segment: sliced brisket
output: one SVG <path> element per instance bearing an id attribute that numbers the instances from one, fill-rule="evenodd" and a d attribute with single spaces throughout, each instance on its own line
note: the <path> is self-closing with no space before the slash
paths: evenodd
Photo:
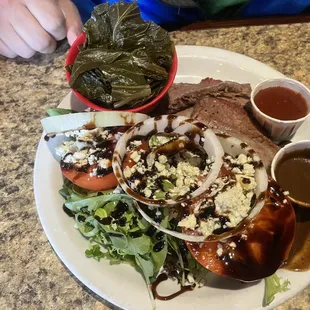
<path id="1" fill-rule="evenodd" d="M 251 88 L 249 84 L 240 84 L 233 82 L 223 82 L 219 80 L 214 80 L 210 78 L 206 78 L 198 84 L 194 84 L 184 83 L 174 84 L 170 89 L 168 93 L 169 101 L 169 108 L 168 113 L 171 114 L 181 111 L 187 108 L 196 104 L 198 100 L 207 96 L 217 97 L 222 98 L 228 98 L 235 103 L 243 105 L 247 103 L 249 99 L 249 95 L 251 91 Z"/>

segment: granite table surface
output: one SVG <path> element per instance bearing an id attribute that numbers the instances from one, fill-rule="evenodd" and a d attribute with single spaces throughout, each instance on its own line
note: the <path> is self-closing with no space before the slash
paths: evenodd
<path id="1" fill-rule="evenodd" d="M 44 116 L 47 108 L 56 107 L 69 90 L 64 74 L 64 60 L 69 46 L 63 41 L 52 55 L 36 55 L 31 59 L 22 59 L 8 60 L 0 57 L 0 207 L 0 309 L 109 309 L 113 307 L 93 293 L 79 282 L 61 262 L 51 247 L 44 233 L 36 211 L 32 185 L 34 161 L 37 145 L 42 131 L 39 120 Z M 204 45 L 225 49 L 247 55 L 265 63 L 287 75 L 310 86 L 310 24 L 296 24 L 292 25 L 244 27 L 237 28 L 184 32 L 176 32 L 171 35 L 176 44 Z M 310 286 L 276 310 L 303 310 L 310 309 Z"/>

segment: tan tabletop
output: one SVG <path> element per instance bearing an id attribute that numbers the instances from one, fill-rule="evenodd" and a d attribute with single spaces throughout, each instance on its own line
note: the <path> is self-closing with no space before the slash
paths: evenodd
<path id="1" fill-rule="evenodd" d="M 109 309 L 114 308 L 97 296 L 80 283 L 64 266 L 52 249 L 43 231 L 36 212 L 32 184 L 34 160 L 38 142 L 42 131 L 39 120 L 44 116 L 47 108 L 56 107 L 69 90 L 64 77 L 64 58 L 69 45 L 62 43 L 53 55 L 38 55 L 28 60 L 19 59 L 13 60 L 0 59 L 0 211 L 0 309 L 97 309 Z M 289 77 L 297 79 L 310 87 L 310 24 L 295 24 L 293 25 L 245 27 L 237 28 L 173 33 L 172 37 L 176 44 L 191 44 L 217 47 L 244 54 L 263 62 L 280 71 Z M 310 309 L 310 286 L 302 292 L 276 310 L 303 310 Z"/>

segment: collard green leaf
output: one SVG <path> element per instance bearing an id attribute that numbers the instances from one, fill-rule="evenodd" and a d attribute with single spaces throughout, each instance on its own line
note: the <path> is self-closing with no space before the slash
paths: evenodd
<path id="1" fill-rule="evenodd" d="M 93 48 L 99 46 L 103 48 L 108 49 L 110 44 L 111 30 L 108 13 L 109 11 L 109 6 L 108 2 L 103 4 L 95 7 L 91 17 L 84 25 L 84 30 L 87 35 L 87 43 L 86 48 Z"/>
<path id="2" fill-rule="evenodd" d="M 162 28 L 152 22 L 145 22 L 141 17 L 139 7 L 135 2 L 129 3 L 120 2 L 110 7 L 109 13 L 112 32 L 112 44 L 115 49 L 120 49 L 131 52 L 142 47 L 143 50 L 151 54 L 154 62 L 159 56 L 166 57 L 167 65 L 171 62 L 172 56 L 172 46 L 170 38 L 167 32 Z M 168 51 L 168 58 L 166 55 Z"/>
<path id="3" fill-rule="evenodd" d="M 111 94 L 111 85 L 106 81 L 102 75 L 101 70 L 95 69 L 79 75 L 75 82 L 71 87 L 85 96 L 85 97 L 91 99 L 89 100 L 104 102 L 106 107 L 112 107 L 113 100 Z"/>
<path id="4" fill-rule="evenodd" d="M 123 56 L 125 57 L 129 55 L 131 55 L 120 51 L 114 51 L 101 49 L 103 48 L 101 47 L 97 48 L 89 48 L 79 53 L 73 65 L 73 66 L 72 70 L 76 71 L 80 69 L 78 68 L 85 63 L 99 62 L 99 64 L 110 64 L 112 63 Z"/>
<path id="5" fill-rule="evenodd" d="M 161 67 L 160 65 L 153 61 L 153 60 L 149 54 L 145 51 L 140 49 L 138 49 L 132 52 L 132 56 L 133 60 L 135 63 L 139 68 L 145 77 L 156 80 L 164 80 L 168 78 L 168 74 L 165 68 Z"/>
<path id="6" fill-rule="evenodd" d="M 100 48 L 95 48 L 93 49 L 88 49 L 84 51 L 79 53 L 73 65 L 72 70 L 70 81 L 70 86 L 74 88 L 75 87 L 76 79 L 83 74 L 94 69 L 98 68 L 103 65 L 109 65 L 113 64 L 113 63 L 124 54 L 122 52 L 118 52 L 103 50 Z M 99 78 L 105 78 L 101 76 L 100 76 Z"/>
<path id="7" fill-rule="evenodd" d="M 107 64 L 103 64 L 98 67 L 102 72 L 105 78 L 108 79 L 111 85 L 140 86 L 147 85 L 147 83 L 144 76 L 137 66 L 131 58 L 125 58 L 119 59 L 111 63 Z"/>
<path id="8" fill-rule="evenodd" d="M 70 86 L 90 100 L 106 108 L 121 109 L 140 106 L 150 100 L 159 93 L 166 83 L 173 56 L 173 45 L 168 34 L 165 30 L 151 22 L 146 22 L 141 18 L 139 8 L 136 2 L 127 3 L 121 1 L 110 6 L 106 3 L 96 6 L 90 20 L 86 22 L 84 29 L 87 35 L 87 41 L 81 49 L 73 65 L 68 66 L 67 70 L 71 73 Z"/>
<path id="9" fill-rule="evenodd" d="M 151 89 L 149 85 L 135 86 L 124 86 L 114 85 L 112 88 L 112 96 L 113 98 L 117 98 L 117 101 L 114 105 L 115 108 L 120 108 L 134 102 L 135 106 L 139 106 L 141 102 L 142 103 L 143 103 L 145 98 L 149 98 L 152 92 L 151 93 Z"/>

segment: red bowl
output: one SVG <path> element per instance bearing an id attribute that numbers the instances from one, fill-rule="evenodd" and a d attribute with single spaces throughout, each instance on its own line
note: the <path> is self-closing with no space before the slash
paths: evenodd
<path id="1" fill-rule="evenodd" d="M 177 56 L 176 52 L 174 52 L 172 64 L 168 76 L 168 80 L 165 86 L 161 91 L 155 98 L 140 107 L 129 109 L 124 110 L 122 111 L 133 112 L 148 113 L 152 111 L 160 102 L 160 101 L 170 88 L 174 81 L 177 70 L 178 62 Z M 66 66 L 73 64 L 79 52 L 78 46 L 83 44 L 86 38 L 86 34 L 82 33 L 74 42 L 69 50 L 66 60 Z M 112 111 L 102 107 L 94 103 L 88 99 L 78 92 L 72 89 L 73 93 L 84 103 L 91 108 L 98 111 Z M 70 73 L 66 70 L 66 77 L 69 83 L 71 77 Z"/>

